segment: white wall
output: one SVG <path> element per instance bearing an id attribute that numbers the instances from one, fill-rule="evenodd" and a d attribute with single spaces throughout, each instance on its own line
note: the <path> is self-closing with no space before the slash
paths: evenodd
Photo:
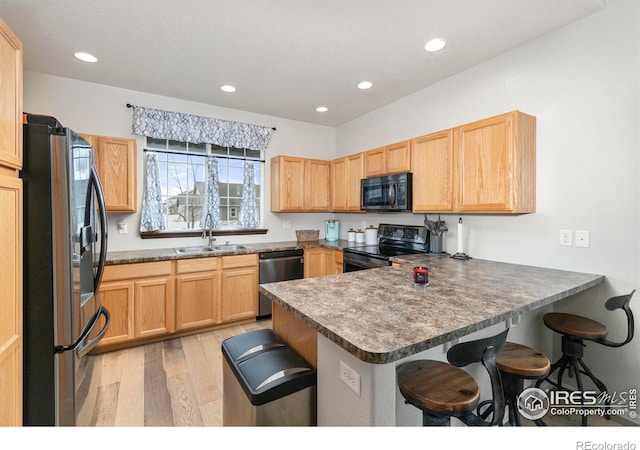
<path id="1" fill-rule="evenodd" d="M 328 127 L 171 98 L 32 72 L 25 71 L 24 82 L 24 112 L 54 116 L 64 125 L 80 133 L 137 138 L 138 206 L 141 202 L 144 137 L 131 135 L 131 124 L 132 110 L 126 108 L 127 103 L 131 104 L 266 126 L 277 127 L 266 154 L 267 161 L 273 156 L 280 154 L 332 160 L 335 153 L 335 128 Z M 233 243 L 272 242 L 296 239 L 295 229 L 323 229 L 324 220 L 331 214 L 274 214 L 269 211 L 269 161 L 265 169 L 265 227 L 269 229 L 268 235 L 235 236 L 217 238 L 220 242 L 229 240 Z M 139 239 L 140 212 L 132 214 L 118 213 L 109 213 L 109 251 L 154 248 L 166 248 L 203 244 L 201 238 L 153 239 Z M 124 219 L 127 223 L 128 234 L 118 234 L 117 222 Z M 283 220 L 291 220 L 291 228 L 283 228 Z"/>
<path id="2" fill-rule="evenodd" d="M 468 232 L 465 238 L 467 253 L 474 257 L 603 274 L 608 278 L 604 287 L 565 302 L 556 308 L 582 313 L 609 325 L 611 338 L 621 340 L 626 331 L 625 314 L 607 312 L 602 305 L 605 298 L 640 288 L 639 153 L 640 96 L 639 55 L 639 2 L 623 0 L 612 4 L 603 11 L 339 127 L 337 131 L 337 157 L 444 129 L 516 109 L 537 117 L 537 213 L 519 216 L 462 216 Z M 587 344 L 585 360 L 610 389 L 618 391 L 640 386 L 640 340 L 637 336 L 631 344 L 620 349 L 613 349 Z M 423 215 L 403 214 L 379 215 L 338 215 L 345 229 L 350 226 L 362 227 L 362 222 L 423 223 Z M 560 229 L 589 230 L 590 248 L 563 247 L 558 244 Z M 450 230 L 445 236 L 444 249 L 455 253 L 457 215 L 443 216 Z M 640 295 L 639 291 L 630 304 L 640 318 Z"/>

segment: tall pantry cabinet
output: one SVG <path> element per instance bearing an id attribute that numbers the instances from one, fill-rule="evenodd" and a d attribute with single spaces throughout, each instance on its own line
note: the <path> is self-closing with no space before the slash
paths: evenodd
<path id="1" fill-rule="evenodd" d="M 22 426 L 22 361 L 23 355 L 22 329 L 22 257 L 23 246 L 22 225 L 22 202 L 23 198 L 22 183 L 19 174 L 22 164 L 22 44 L 4 22 L 0 18 L 0 225 L 0 426 Z"/>

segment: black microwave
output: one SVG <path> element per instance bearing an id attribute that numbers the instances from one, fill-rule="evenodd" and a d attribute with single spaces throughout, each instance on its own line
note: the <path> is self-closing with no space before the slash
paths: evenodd
<path id="1" fill-rule="evenodd" d="M 370 211 L 411 211 L 412 207 L 412 173 L 397 174 L 363 179 L 361 181 L 361 210 Z"/>

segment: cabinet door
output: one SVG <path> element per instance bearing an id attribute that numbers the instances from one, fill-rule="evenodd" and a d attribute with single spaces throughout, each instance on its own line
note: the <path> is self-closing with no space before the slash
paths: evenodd
<path id="1" fill-rule="evenodd" d="M 99 137 L 96 150 L 97 156 L 97 166 L 104 191 L 107 211 L 120 211 L 135 212 L 137 208 L 136 159 L 136 141 L 131 139 L 104 137 Z"/>
<path id="2" fill-rule="evenodd" d="M 135 281 L 135 302 L 134 325 L 134 334 L 136 338 L 142 338 L 170 333 L 174 331 L 173 294 L 173 285 L 170 277 L 161 277 Z"/>
<path id="3" fill-rule="evenodd" d="M 385 147 L 375 149 L 365 152 L 365 175 L 367 178 L 371 177 L 384 175 L 386 172 L 386 158 Z"/>
<path id="4" fill-rule="evenodd" d="M 23 77 L 22 44 L 4 22 L 0 18 L 0 143 L 0 164 L 14 168 L 22 168 L 22 122 L 21 118 L 23 110 L 22 103 L 22 83 Z"/>
<path id="5" fill-rule="evenodd" d="M 339 212 L 342 211 L 347 211 L 347 194 L 349 181 L 347 178 L 347 158 L 340 158 L 331 162 L 331 210 Z"/>
<path id="6" fill-rule="evenodd" d="M 222 270 L 221 297 L 221 316 L 222 322 L 228 322 L 237 320 L 254 318 L 257 316 L 258 300 L 258 270 L 257 266 L 226 269 Z"/>
<path id="7" fill-rule="evenodd" d="M 449 212 L 454 210 L 454 169 L 453 130 L 448 130 L 413 139 L 412 146 L 413 196 L 413 212 Z"/>
<path id="8" fill-rule="evenodd" d="M 305 187 L 304 182 L 305 171 L 304 158 L 282 156 L 271 158 L 271 212 L 303 211 L 304 207 L 304 191 Z"/>
<path id="9" fill-rule="evenodd" d="M 330 162 L 322 160 L 311 160 L 307 159 L 305 162 L 305 211 L 320 211 L 322 212 L 330 210 Z"/>
<path id="10" fill-rule="evenodd" d="M 361 192 L 361 179 L 364 178 L 364 165 L 365 167 L 364 153 L 360 153 L 351 155 L 346 158 L 346 211 L 353 211 L 362 212 L 360 208 L 361 206 L 360 198 Z"/>
<path id="11" fill-rule="evenodd" d="M 334 273 L 338 274 L 343 273 L 343 252 L 339 250 L 334 250 L 333 253 L 333 258 L 335 266 L 335 271 Z"/>
<path id="12" fill-rule="evenodd" d="M 304 278 L 310 278 L 322 276 L 324 275 L 325 266 L 324 265 L 324 249 L 320 248 L 313 248 L 309 249 L 304 249 Z"/>
<path id="13" fill-rule="evenodd" d="M 456 134 L 459 162 L 460 186 L 459 199 L 459 211 L 479 211 L 488 212 L 501 211 L 510 211 L 512 207 L 512 192 L 511 187 L 513 179 L 513 142 L 510 138 L 512 131 L 512 115 L 502 115 L 462 126 Z"/>
<path id="14" fill-rule="evenodd" d="M 110 312 L 111 320 L 109 327 L 97 346 L 98 348 L 134 339 L 134 309 L 135 283 L 131 280 L 124 280 L 122 281 L 103 281 L 100 286 L 98 296 L 101 302 L 107 309 Z M 102 329 L 103 323 L 100 324 Z"/>
<path id="15" fill-rule="evenodd" d="M 402 173 L 411 171 L 410 146 L 410 141 L 408 140 L 387 146 L 385 147 L 386 169 L 386 174 Z"/>
<path id="16" fill-rule="evenodd" d="M 22 263 L 23 259 L 22 218 L 22 181 L 16 177 L 3 176 L 0 170 L 0 256 L 0 426 L 20 426 L 22 422 L 22 382 L 23 366 L 22 357 L 23 351 L 22 338 L 23 332 Z"/>
<path id="17" fill-rule="evenodd" d="M 214 325 L 220 322 L 219 318 L 220 314 L 219 289 L 219 273 L 216 271 L 203 271 L 178 275 L 176 281 L 176 329 L 181 330 L 204 327 Z"/>

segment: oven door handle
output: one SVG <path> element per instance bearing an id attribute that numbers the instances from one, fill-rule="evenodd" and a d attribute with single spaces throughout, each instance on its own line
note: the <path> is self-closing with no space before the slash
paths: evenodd
<path id="1" fill-rule="evenodd" d="M 373 268 L 386 267 L 392 264 L 387 260 L 379 260 L 385 264 L 374 264 L 359 260 L 351 260 L 347 258 L 343 258 L 343 265 L 349 265 L 361 267 L 364 267 L 368 269 Z"/>

